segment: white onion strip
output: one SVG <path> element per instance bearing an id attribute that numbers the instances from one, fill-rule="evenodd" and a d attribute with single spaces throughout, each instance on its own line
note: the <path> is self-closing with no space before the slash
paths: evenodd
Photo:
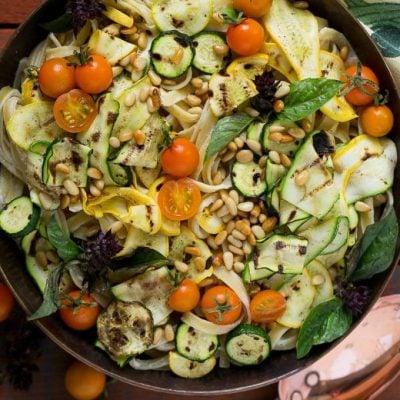
<path id="1" fill-rule="evenodd" d="M 227 270 L 226 268 L 221 266 L 222 267 L 215 268 L 213 273 L 218 279 L 222 281 L 234 291 L 240 299 L 244 307 L 246 316 L 246 322 L 249 323 L 251 322 L 250 305 L 250 299 L 242 280 L 237 273 L 231 270 Z"/>
<path id="2" fill-rule="evenodd" d="M 181 320 L 190 326 L 200 331 L 205 333 L 219 335 L 223 335 L 229 332 L 239 325 L 243 317 L 239 318 L 236 322 L 232 324 L 220 325 L 215 324 L 209 321 L 205 320 L 190 312 L 185 312 L 182 316 Z"/>
<path id="3" fill-rule="evenodd" d="M 232 187 L 232 183 L 229 175 L 221 184 L 217 185 L 210 185 L 190 178 L 194 184 L 195 183 L 197 185 L 201 192 L 206 193 L 213 193 L 219 191 L 223 189 L 228 189 Z"/>
<path id="4" fill-rule="evenodd" d="M 133 368 L 137 370 L 159 370 L 168 369 L 168 359 L 168 355 L 166 355 L 161 357 L 152 359 L 145 360 L 134 358 L 133 359 L 129 361 L 129 365 Z"/>

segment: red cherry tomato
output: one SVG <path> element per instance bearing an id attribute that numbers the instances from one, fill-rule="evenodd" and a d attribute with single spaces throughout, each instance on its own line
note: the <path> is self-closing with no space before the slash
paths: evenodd
<path id="1" fill-rule="evenodd" d="M 230 48 L 236 53 L 242 56 L 249 56 L 254 54 L 258 52 L 262 47 L 264 43 L 265 37 L 265 33 L 263 28 L 260 23 L 253 19 L 247 18 L 242 22 L 236 25 L 231 25 L 227 32 L 227 42 Z"/>

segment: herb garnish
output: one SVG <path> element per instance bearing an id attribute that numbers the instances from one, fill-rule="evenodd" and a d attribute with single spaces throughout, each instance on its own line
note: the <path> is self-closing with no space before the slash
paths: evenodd
<path id="1" fill-rule="evenodd" d="M 275 95 L 277 90 L 278 81 L 276 81 L 272 71 L 265 71 L 260 75 L 256 76 L 254 80 L 257 90 L 259 94 L 254 97 L 250 100 L 252 107 L 254 108 L 262 114 L 267 114 L 273 110 L 273 103 L 275 99 Z"/>

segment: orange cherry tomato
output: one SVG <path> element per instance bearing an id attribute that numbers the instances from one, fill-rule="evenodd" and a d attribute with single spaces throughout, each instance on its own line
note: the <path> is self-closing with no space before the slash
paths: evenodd
<path id="1" fill-rule="evenodd" d="M 234 291 L 227 286 L 219 285 L 206 290 L 201 300 L 200 307 L 206 319 L 216 324 L 224 325 L 234 323 L 240 317 L 242 310 L 242 304 L 239 298 Z"/>
<path id="2" fill-rule="evenodd" d="M 170 147 L 164 151 L 160 158 L 160 162 L 164 172 L 173 176 L 181 178 L 191 175 L 197 168 L 199 161 L 199 153 L 197 147 L 189 140 L 185 138 L 175 138 Z"/>
<path id="3" fill-rule="evenodd" d="M 169 297 L 168 302 L 168 306 L 175 311 L 182 312 L 186 312 L 190 311 L 195 308 L 198 303 L 200 299 L 200 292 L 198 287 L 192 280 L 188 279 L 184 279 L 172 292 Z"/>
<path id="4" fill-rule="evenodd" d="M 234 8 L 243 12 L 247 17 L 256 18 L 262 17 L 264 15 L 269 11 L 272 5 L 272 0 L 234 0 L 233 3 Z"/>
<path id="5" fill-rule="evenodd" d="M 8 286 L 2 283 L 0 283 L 0 322 L 7 320 L 15 306 L 15 301 L 12 293 Z"/>
<path id="6" fill-rule="evenodd" d="M 76 87 L 74 67 L 68 64 L 67 60 L 63 58 L 53 58 L 44 62 L 39 71 L 39 85 L 42 92 L 49 97 L 55 98 L 71 90 Z"/>
<path id="7" fill-rule="evenodd" d="M 262 290 L 255 295 L 252 299 L 250 303 L 250 309 L 252 320 L 256 322 L 262 323 L 266 323 L 274 321 L 280 317 L 284 312 L 286 308 L 286 301 L 284 296 L 278 292 L 274 290 Z"/>
<path id="8" fill-rule="evenodd" d="M 79 88 L 88 93 L 93 94 L 97 94 L 106 90 L 111 84 L 113 79 L 113 75 L 111 66 L 107 59 L 100 55 L 96 54 L 91 54 L 87 63 L 76 66 L 75 75 L 76 82 Z"/>
<path id="9" fill-rule="evenodd" d="M 247 18 L 242 22 L 236 25 L 231 25 L 227 32 L 227 42 L 230 48 L 236 53 L 242 56 L 248 56 L 252 55 L 256 53 L 260 50 L 264 43 L 265 37 L 265 33 L 263 28 L 260 23 L 253 19 Z"/>
<path id="10" fill-rule="evenodd" d="M 352 88 L 349 93 L 345 94 L 346 100 L 351 104 L 357 106 L 363 106 L 373 103 L 374 97 L 378 92 L 377 88 L 373 87 L 363 80 L 367 80 L 371 81 L 378 86 L 379 82 L 377 77 L 373 71 L 367 66 L 361 66 L 360 74 L 356 64 L 346 69 L 346 75 L 343 79 L 346 83 L 346 87 L 350 85 Z"/>
<path id="11" fill-rule="evenodd" d="M 68 298 L 62 301 L 59 311 L 60 317 L 67 326 L 75 330 L 88 330 L 96 325 L 97 318 L 101 311 L 99 306 L 93 298 L 88 294 L 82 294 L 78 289 L 68 294 Z"/>
<path id="12" fill-rule="evenodd" d="M 370 106 L 365 108 L 361 113 L 360 119 L 363 130 L 368 135 L 376 137 L 381 137 L 386 135 L 392 130 L 394 122 L 394 118 L 393 114 L 391 110 L 388 106 L 384 105 L 379 105 L 377 106 Z"/>
<path id="13" fill-rule="evenodd" d="M 106 378 L 105 374 L 89 366 L 78 361 L 74 361 L 68 368 L 66 372 L 64 382 L 67 391 L 75 400 L 93 400 L 98 398 L 104 391 L 106 383 Z"/>
<path id="14" fill-rule="evenodd" d="M 179 221 L 189 219 L 197 213 L 201 202 L 201 194 L 197 185 L 192 182 L 189 178 L 183 178 L 178 180 L 170 180 L 165 182 L 161 188 L 157 200 L 162 214 L 169 219 Z"/>
<path id="15" fill-rule="evenodd" d="M 86 93 L 79 89 L 74 89 L 66 93 L 65 93 L 58 97 L 55 102 L 53 108 L 53 113 L 57 124 L 66 131 L 72 133 L 78 133 L 87 130 L 97 115 L 96 105 L 92 97 Z"/>

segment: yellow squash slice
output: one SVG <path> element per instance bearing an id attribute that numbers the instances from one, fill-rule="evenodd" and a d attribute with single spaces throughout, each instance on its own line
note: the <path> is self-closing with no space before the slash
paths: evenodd
<path id="1" fill-rule="evenodd" d="M 261 75 L 266 69 L 269 63 L 269 56 L 266 54 L 257 54 L 247 57 L 243 57 L 235 59 L 227 68 L 227 72 L 232 75 L 234 75 L 239 72 L 245 75 L 248 79 L 253 80 L 257 75 Z"/>
<path id="2" fill-rule="evenodd" d="M 268 62 L 269 66 L 276 70 L 286 77 L 290 83 L 298 80 L 297 75 L 295 71 L 289 62 L 285 54 L 277 44 L 272 42 L 270 43 L 265 43 L 262 50 L 265 54 L 269 56 L 269 60 Z"/>

